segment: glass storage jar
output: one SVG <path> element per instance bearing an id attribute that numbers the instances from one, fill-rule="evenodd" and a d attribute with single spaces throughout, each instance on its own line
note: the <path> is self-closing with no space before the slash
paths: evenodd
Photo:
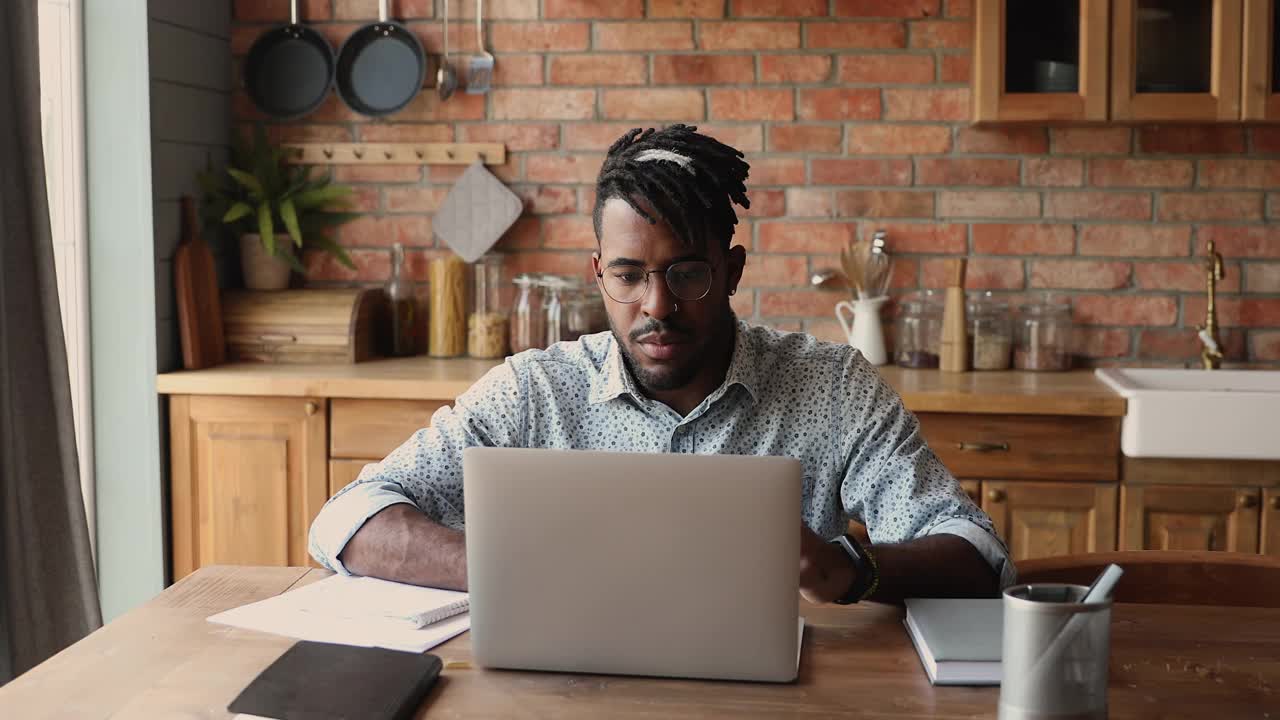
<path id="1" fill-rule="evenodd" d="M 970 296 L 968 303 L 968 332 L 971 351 L 971 367 L 975 370 L 1002 370 L 1010 368 L 1013 330 L 1013 325 L 1008 303 L 988 291 Z"/>
<path id="2" fill-rule="evenodd" d="M 545 275 L 542 280 L 543 287 L 545 292 L 544 301 L 544 323 L 545 335 L 543 347 L 549 347 L 560 341 L 571 339 L 577 339 L 568 337 L 568 333 L 564 300 L 566 296 L 572 293 L 573 284 L 570 279 L 557 275 Z"/>
<path id="3" fill-rule="evenodd" d="M 1014 364 L 1017 369 L 1039 371 L 1067 371 L 1071 365 L 1071 342 L 1073 327 L 1070 303 L 1065 300 L 1047 296 L 1022 305 L 1019 309 Z"/>
<path id="4" fill-rule="evenodd" d="M 907 297 L 900 302 L 895 328 L 894 360 L 897 365 L 907 368 L 939 368 L 943 307 L 941 294 L 929 289 Z"/>
<path id="5" fill-rule="evenodd" d="M 525 350 L 545 347 L 545 322 L 542 281 L 539 275 L 527 273 L 521 273 L 512 280 L 517 289 L 510 325 L 510 341 L 512 353 L 517 353 Z"/>
<path id="6" fill-rule="evenodd" d="M 503 257 L 500 253 L 486 253 L 473 264 L 472 283 L 473 302 L 468 321 L 468 355 L 478 358 L 500 358 L 507 354 L 508 317 L 500 298 L 502 283 Z"/>

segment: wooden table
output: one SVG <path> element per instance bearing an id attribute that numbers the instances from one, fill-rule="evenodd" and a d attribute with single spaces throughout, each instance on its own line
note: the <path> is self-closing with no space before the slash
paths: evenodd
<path id="1" fill-rule="evenodd" d="M 897 608 L 869 605 L 849 608 L 805 606 L 807 627 L 798 682 L 787 685 L 734 683 L 500 671 L 448 666 L 418 716 L 424 718 L 591 718 L 750 717 L 978 718 L 995 717 L 998 689 L 931 687 L 905 634 Z M 290 639 L 206 623 L 206 616 L 322 578 L 328 573 L 304 568 L 206 567 L 0 689 L 0 718 L 226 718 L 225 707 L 246 684 L 294 641 Z M 1113 612 L 1110 718 L 1280 719 L 1280 609 L 1118 605 Z M 448 663 L 467 663 L 471 658 L 468 634 L 432 650 Z"/>

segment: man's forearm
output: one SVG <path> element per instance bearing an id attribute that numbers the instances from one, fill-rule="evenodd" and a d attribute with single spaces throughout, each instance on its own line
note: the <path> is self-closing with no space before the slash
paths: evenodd
<path id="1" fill-rule="evenodd" d="M 355 574 L 426 586 L 459 590 L 467 590 L 465 538 L 463 532 L 447 528 L 433 521 L 412 505 L 403 503 L 387 507 L 370 518 L 348 542 L 339 557 L 344 565 Z"/>
<path id="2" fill-rule="evenodd" d="M 898 603 L 908 597 L 997 597 L 999 593 L 999 576 L 971 543 L 958 535 L 938 534 L 923 537 L 901 543 L 870 546 L 869 550 L 874 556 L 880 571 L 880 581 L 877 589 L 870 599 L 877 602 Z"/>

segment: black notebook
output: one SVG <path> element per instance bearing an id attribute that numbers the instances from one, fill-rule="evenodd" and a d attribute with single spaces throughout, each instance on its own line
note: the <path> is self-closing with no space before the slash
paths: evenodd
<path id="1" fill-rule="evenodd" d="M 227 708 L 231 712 L 284 720 L 398 720 L 411 718 L 438 677 L 443 664 L 437 656 L 374 648 L 302 641 L 294 645 L 253 680 Z"/>

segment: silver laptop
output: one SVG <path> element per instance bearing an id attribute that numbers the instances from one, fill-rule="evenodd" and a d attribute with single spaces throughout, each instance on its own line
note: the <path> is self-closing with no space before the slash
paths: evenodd
<path id="1" fill-rule="evenodd" d="M 789 458 L 478 448 L 464 450 L 466 544 L 471 610 L 471 641 L 476 662 L 489 667 L 554 671 L 785 682 L 796 678 L 802 623 L 798 623 L 798 572 L 800 544 L 801 465 Z"/>

